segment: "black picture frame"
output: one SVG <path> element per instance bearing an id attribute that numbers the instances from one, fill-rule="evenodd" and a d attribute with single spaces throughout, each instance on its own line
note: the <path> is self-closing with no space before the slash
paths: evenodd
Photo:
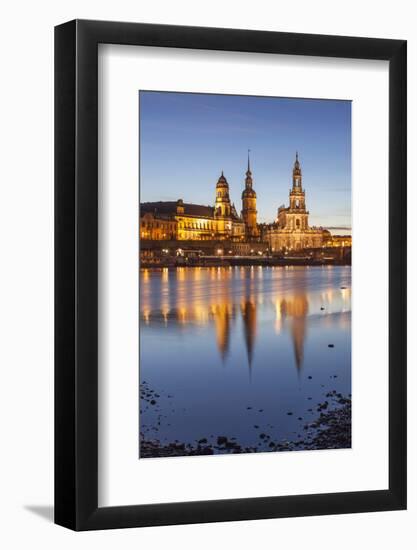
<path id="1" fill-rule="evenodd" d="M 87 530 L 177 524 L 394 510 L 406 509 L 406 41 L 214 28 L 205 28 L 97 21 L 75 20 L 55 27 L 55 510 L 55 523 L 76 530 Z M 385 60 L 389 62 L 389 472 L 389 488 L 385 490 L 269 497 L 111 507 L 98 507 L 98 245 L 98 44 L 117 44 L 346 58 Z"/>

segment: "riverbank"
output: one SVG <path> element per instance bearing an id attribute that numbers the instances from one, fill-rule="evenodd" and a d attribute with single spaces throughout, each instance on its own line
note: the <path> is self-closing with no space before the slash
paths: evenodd
<path id="1" fill-rule="evenodd" d="M 204 437 L 194 442 L 178 442 L 162 443 L 157 439 L 148 439 L 141 432 L 140 449 L 140 458 L 170 457 L 227 454 L 294 451 L 301 450 L 345 449 L 351 447 L 351 396 L 344 396 L 335 390 L 327 392 L 325 400 L 310 409 L 315 415 L 314 419 L 308 422 L 303 422 L 303 418 L 299 417 L 300 425 L 300 430 L 295 439 L 291 441 L 286 440 L 276 441 L 271 433 L 265 431 L 259 432 L 259 442 L 254 446 L 245 446 L 239 443 L 235 438 L 222 435 Z M 147 402 L 156 404 L 155 393 L 145 388 Z"/>
<path id="2" fill-rule="evenodd" d="M 218 258 L 215 257 L 211 258 L 205 258 L 189 259 L 186 261 L 141 261 L 140 268 L 168 268 L 185 267 L 189 268 L 198 267 L 213 267 L 248 266 L 264 266 L 268 267 L 277 266 L 324 266 L 328 265 L 347 266 L 351 265 L 350 257 L 341 259 L 333 258 L 286 257 L 285 258 L 263 257 L 230 257 Z"/>

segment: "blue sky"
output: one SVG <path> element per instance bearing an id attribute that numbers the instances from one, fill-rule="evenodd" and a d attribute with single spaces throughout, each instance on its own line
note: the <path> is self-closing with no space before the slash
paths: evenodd
<path id="1" fill-rule="evenodd" d="M 251 150 L 251 165 L 257 198 L 258 222 L 273 222 L 277 209 L 281 204 L 288 205 L 288 192 L 291 185 L 292 169 L 297 149 L 301 164 L 307 207 L 310 212 L 310 225 L 321 225 L 331 228 L 333 233 L 350 233 L 340 228 L 351 228 L 351 102 L 345 101 L 156 92 L 140 91 L 140 167 L 141 201 L 174 200 L 181 198 L 186 202 L 213 205 L 215 198 L 215 185 L 222 169 L 229 183 L 231 198 L 239 212 L 247 162 L 247 149 Z"/>

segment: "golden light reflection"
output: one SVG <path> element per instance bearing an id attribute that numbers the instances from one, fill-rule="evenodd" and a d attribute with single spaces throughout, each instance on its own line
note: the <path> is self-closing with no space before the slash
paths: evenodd
<path id="1" fill-rule="evenodd" d="M 257 305 L 255 301 L 246 299 L 242 301 L 241 306 L 241 311 L 243 323 L 244 333 L 244 339 L 246 348 L 248 363 L 251 369 L 252 363 L 255 344 L 257 323 Z"/>
<path id="2" fill-rule="evenodd" d="M 144 308 L 142 312 L 142 316 L 146 324 L 149 325 L 150 317 L 150 310 L 148 308 Z"/>
<path id="3" fill-rule="evenodd" d="M 222 359 L 226 358 L 229 348 L 231 323 L 234 316 L 234 308 L 232 304 L 228 303 L 216 304 L 210 307 L 210 312 L 214 321 L 216 332 L 217 345 Z"/>
<path id="4" fill-rule="evenodd" d="M 182 267 L 180 267 L 176 269 L 177 279 L 179 282 L 183 282 L 186 280 L 186 276 L 187 272 L 186 273 L 186 268 Z"/>
<path id="5" fill-rule="evenodd" d="M 174 323 L 181 326 L 191 325 L 204 326 L 212 324 L 219 353 L 224 361 L 228 355 L 231 347 L 232 330 L 236 322 L 242 333 L 249 369 L 253 362 L 257 337 L 260 310 L 262 309 L 262 322 L 266 318 L 271 320 L 274 331 L 278 335 L 287 329 L 292 338 L 295 367 L 300 371 L 304 361 L 304 351 L 308 324 L 307 317 L 314 314 L 322 327 L 331 327 L 336 322 L 340 328 L 349 329 L 351 289 L 330 287 L 307 293 L 308 283 L 303 275 L 289 274 L 287 269 L 271 270 L 272 276 L 265 280 L 263 271 L 256 268 L 220 269 L 215 267 L 193 269 L 179 268 L 174 271 L 164 269 L 155 277 L 151 278 L 151 270 L 141 270 L 141 303 L 141 317 L 146 325 L 157 324 L 164 326 Z M 342 314 L 335 319 L 333 312 Z M 295 276 L 294 283 L 287 278 Z"/>
<path id="6" fill-rule="evenodd" d="M 281 332 L 282 326 L 281 302 L 279 299 L 278 299 L 277 299 L 274 304 L 275 308 L 275 330 L 278 335 Z"/>
<path id="7" fill-rule="evenodd" d="M 296 364 L 298 372 L 302 367 L 304 356 L 304 344 L 306 336 L 306 319 L 309 308 L 309 304 L 305 293 L 299 293 L 292 296 L 286 297 L 281 300 L 280 306 L 282 318 L 291 318 L 291 330 Z"/>
<path id="8" fill-rule="evenodd" d="M 150 275 L 149 273 L 149 269 L 146 268 L 141 270 L 142 281 L 145 283 L 147 283 L 149 280 Z"/>

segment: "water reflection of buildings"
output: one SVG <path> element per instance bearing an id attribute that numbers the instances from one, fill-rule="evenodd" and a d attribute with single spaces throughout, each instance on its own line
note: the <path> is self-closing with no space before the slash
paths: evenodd
<path id="1" fill-rule="evenodd" d="M 257 305 L 255 301 L 243 300 L 241 306 L 241 311 L 243 323 L 244 333 L 244 339 L 246 348 L 247 356 L 249 367 L 251 369 L 253 357 L 256 335 L 257 313 Z"/>
<path id="2" fill-rule="evenodd" d="M 298 371 L 301 369 L 304 357 L 304 344 L 306 336 L 306 319 L 309 307 L 308 301 L 305 293 L 299 293 L 299 294 L 281 299 L 279 307 L 280 311 L 280 319 L 291 318 L 291 331 L 293 343 L 296 366 Z"/>
<path id="3" fill-rule="evenodd" d="M 225 359 L 229 350 L 230 340 L 230 335 L 232 322 L 235 317 L 235 308 L 233 304 L 227 303 L 217 304 L 210 307 L 210 313 L 215 325 L 217 345 L 221 356 L 223 360 Z"/>
<path id="4" fill-rule="evenodd" d="M 312 312 L 320 312 L 320 307 L 325 305 L 325 312 L 319 320 L 325 326 L 335 322 L 331 317 L 333 303 L 336 311 L 341 313 L 350 311 L 350 289 L 336 290 L 329 285 L 329 289 L 308 297 L 303 289 L 290 294 L 279 287 L 264 295 L 262 291 L 263 280 L 262 269 L 243 269 L 238 280 L 232 269 L 212 268 L 201 273 L 201 267 L 193 271 L 179 268 L 171 274 L 171 285 L 167 269 L 157 281 L 157 287 L 153 287 L 149 274 L 143 273 L 141 295 L 141 319 L 145 324 L 167 326 L 171 324 L 182 326 L 205 326 L 211 323 L 214 327 L 217 345 L 222 361 L 226 359 L 230 350 L 231 335 L 235 324 L 240 318 L 249 370 L 253 361 L 257 336 L 257 327 L 260 307 L 275 309 L 275 329 L 278 334 L 286 327 L 289 331 L 292 340 L 295 364 L 298 372 L 302 369 L 304 358 L 304 348 L 307 335 L 307 316 Z M 350 323 L 343 314 L 338 320 L 342 325 Z M 301 288 L 309 288 L 305 280 Z M 239 283 L 240 287 L 233 286 L 232 283 Z"/>

